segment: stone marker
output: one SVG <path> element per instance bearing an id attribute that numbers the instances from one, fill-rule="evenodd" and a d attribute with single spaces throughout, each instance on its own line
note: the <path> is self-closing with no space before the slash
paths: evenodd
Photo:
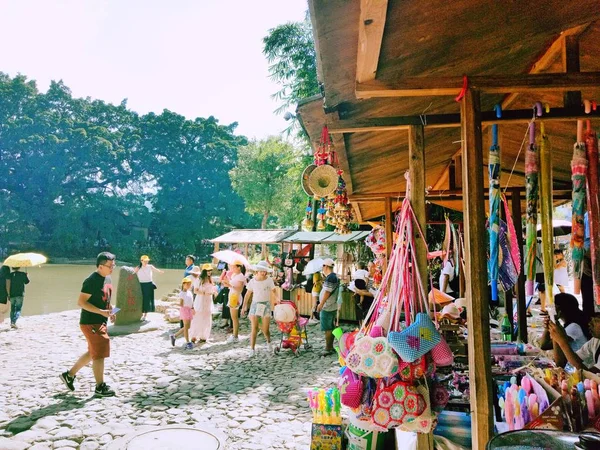
<path id="1" fill-rule="evenodd" d="M 132 267 L 122 266 L 120 269 L 118 286 L 116 296 L 116 306 L 121 309 L 116 315 L 115 325 L 126 325 L 140 321 L 142 314 L 142 306 L 143 302 L 141 286 L 137 276 Z"/>

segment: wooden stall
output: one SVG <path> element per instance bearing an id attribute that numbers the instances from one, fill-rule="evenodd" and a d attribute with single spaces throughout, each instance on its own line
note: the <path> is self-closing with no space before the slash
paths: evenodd
<path id="1" fill-rule="evenodd" d="M 592 127 L 599 124 L 600 111 L 584 107 L 584 100 L 600 99 L 600 3 L 596 0 L 583 0 L 574 4 L 558 0 L 533 0 L 528 2 L 458 1 L 403 2 L 382 0 L 308 0 L 317 52 L 318 75 L 324 95 L 301 101 L 296 112 L 316 149 L 323 125 L 329 126 L 355 213 L 361 223 L 390 214 L 406 194 L 405 171 L 410 171 L 413 182 L 410 197 L 420 221 L 425 219 L 425 201 L 464 212 L 466 292 L 470 317 L 468 337 L 472 416 L 472 448 L 483 449 L 493 434 L 489 323 L 486 274 L 485 233 L 487 177 L 487 152 L 491 139 L 488 124 L 500 124 L 501 166 L 501 186 L 512 202 L 512 211 L 519 224 L 524 208 L 525 167 L 523 146 L 533 114 L 532 107 L 537 101 L 548 106 L 536 120 L 543 121 L 552 146 L 553 190 L 555 203 L 569 200 L 571 189 L 571 161 L 577 119 L 590 119 Z M 526 339 L 523 283 L 519 285 L 518 298 L 522 336 Z M 419 448 L 432 448 L 431 439 L 420 435 Z M 502 116 L 498 118 L 493 106 L 501 105 Z"/>

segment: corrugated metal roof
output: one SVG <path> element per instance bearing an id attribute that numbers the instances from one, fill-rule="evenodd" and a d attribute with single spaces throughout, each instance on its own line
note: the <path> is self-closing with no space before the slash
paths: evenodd
<path id="1" fill-rule="evenodd" d="M 371 231 L 354 231 L 349 234 L 341 235 L 337 234 L 333 234 L 333 235 L 326 238 L 321 242 L 326 243 L 335 243 L 354 242 L 365 238 Z"/>
<path id="2" fill-rule="evenodd" d="M 295 233 L 295 230 L 267 230 L 261 229 L 255 230 L 241 229 L 239 230 L 234 230 L 209 241 L 215 243 L 231 243 L 254 244 L 272 243 L 273 244 L 285 241 L 286 237 Z"/>
<path id="3" fill-rule="evenodd" d="M 309 232 L 301 231 L 289 236 L 285 238 L 284 242 L 307 243 L 319 243 L 331 236 L 335 234 L 332 232 Z"/>

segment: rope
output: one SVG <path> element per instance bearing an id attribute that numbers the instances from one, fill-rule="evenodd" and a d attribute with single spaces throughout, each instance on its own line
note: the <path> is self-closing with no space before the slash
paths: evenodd
<path id="1" fill-rule="evenodd" d="M 510 173 L 504 189 L 503 191 L 503 195 L 505 195 L 507 190 L 509 187 L 511 178 L 513 174 L 520 155 L 524 146 L 526 140 L 528 136 L 529 130 L 534 122 L 533 118 L 529 123 L 524 135 L 524 137 L 520 148 L 518 153 L 516 157 Z"/>

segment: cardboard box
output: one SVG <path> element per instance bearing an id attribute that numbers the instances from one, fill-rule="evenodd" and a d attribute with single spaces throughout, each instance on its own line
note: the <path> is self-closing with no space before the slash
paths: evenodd
<path id="1" fill-rule="evenodd" d="M 311 442 L 311 450 L 342 450 L 342 438 L 343 434 L 341 425 L 316 424 L 312 423 Z"/>

